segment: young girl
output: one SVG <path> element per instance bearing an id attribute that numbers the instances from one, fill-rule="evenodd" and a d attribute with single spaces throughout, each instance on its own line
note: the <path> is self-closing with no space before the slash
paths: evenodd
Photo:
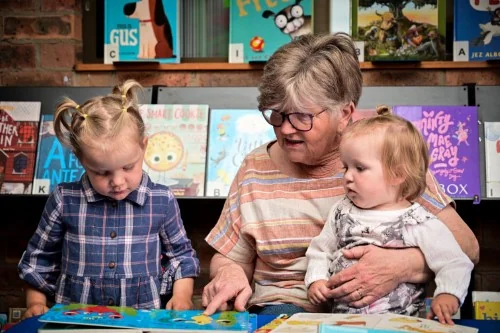
<path id="1" fill-rule="evenodd" d="M 141 87 L 136 81 L 128 80 L 123 85 L 115 87 L 112 94 L 91 99 L 81 105 L 67 98 L 57 107 L 54 119 L 54 129 L 59 140 L 72 149 L 86 171 L 78 182 L 59 184 L 50 195 L 37 228 L 18 266 L 20 277 L 27 282 L 26 298 L 27 308 L 26 317 L 43 313 L 47 310 L 47 296 L 57 303 L 77 303 L 128 306 L 138 308 L 160 308 L 160 294 L 173 294 L 166 305 L 167 309 L 192 309 L 193 279 L 200 274 L 199 261 L 183 226 L 177 202 L 171 191 L 165 186 L 152 182 L 142 168 L 147 141 L 144 124 L 138 109 L 136 93 Z M 162 248 L 169 260 L 168 268 L 162 276 L 160 261 Z"/>
<path id="2" fill-rule="evenodd" d="M 426 142 L 411 122 L 391 114 L 387 107 L 378 107 L 376 117 L 359 120 L 348 127 L 342 137 L 340 148 L 340 156 L 344 169 L 344 184 L 346 196 L 333 207 L 321 233 L 313 239 L 307 251 L 308 265 L 305 281 L 309 299 L 315 305 L 329 300 L 329 289 L 326 285 L 327 279 L 353 263 L 343 256 L 342 250 L 368 244 L 392 248 L 419 247 L 424 254 L 427 264 L 434 272 L 437 287 L 428 317 L 437 316 L 440 322 L 452 324 L 451 316 L 456 312 L 466 296 L 473 264 L 463 252 L 450 231 L 438 218 L 414 201 L 425 189 L 427 168 L 429 163 Z M 402 283 L 392 292 L 371 304 L 360 309 L 333 301 L 332 313 L 379 313 L 390 312 L 414 316 L 423 304 L 423 288 L 419 285 Z M 363 290 L 358 290 L 359 299 L 363 299 Z"/>

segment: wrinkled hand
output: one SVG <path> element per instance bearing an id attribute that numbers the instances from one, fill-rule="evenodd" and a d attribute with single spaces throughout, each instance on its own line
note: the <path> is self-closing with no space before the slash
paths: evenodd
<path id="1" fill-rule="evenodd" d="M 245 311 L 245 306 L 252 294 L 252 290 L 250 286 L 247 278 L 242 268 L 236 264 L 230 264 L 224 266 L 219 269 L 214 277 L 204 288 L 202 296 L 202 305 L 206 308 L 204 312 L 205 315 L 210 315 L 218 311 L 224 311 L 230 309 L 230 301 L 234 299 L 234 309 L 237 311 Z"/>
<path id="2" fill-rule="evenodd" d="M 445 324 L 454 325 L 454 323 L 450 316 L 454 315 L 458 311 L 459 305 L 459 301 L 457 297 L 450 294 L 444 293 L 440 294 L 433 298 L 431 305 L 431 309 L 427 315 L 427 319 L 433 319 L 436 315 L 440 323 Z"/>
<path id="3" fill-rule="evenodd" d="M 45 304 L 41 304 L 35 303 L 37 304 L 30 305 L 27 309 L 23 316 L 23 319 L 29 318 L 35 316 L 37 316 L 46 313 L 49 309 Z"/>
<path id="4" fill-rule="evenodd" d="M 393 290 L 397 287 L 400 281 L 396 273 L 406 269 L 407 262 L 403 253 L 398 250 L 387 249 L 383 249 L 373 245 L 357 247 L 343 251 L 345 257 L 352 260 L 359 259 L 359 261 L 350 267 L 345 269 L 331 277 L 326 284 L 326 287 L 333 289 L 329 292 L 329 297 L 340 303 L 348 303 L 350 306 L 358 308 L 364 307 L 379 299 Z"/>
<path id="5" fill-rule="evenodd" d="M 330 290 L 326 285 L 327 280 L 318 280 L 313 283 L 310 286 L 308 290 L 308 297 L 311 303 L 315 305 L 318 305 L 327 301 L 329 294 L 328 294 Z"/>
<path id="6" fill-rule="evenodd" d="M 173 295 L 169 301 L 167 302 L 166 307 L 167 310 L 189 310 L 194 308 L 194 306 L 191 297 L 187 297 L 184 295 Z"/>

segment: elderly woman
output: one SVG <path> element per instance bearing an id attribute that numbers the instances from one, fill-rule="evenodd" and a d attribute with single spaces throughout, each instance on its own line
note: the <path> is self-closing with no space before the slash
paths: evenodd
<path id="1" fill-rule="evenodd" d="M 211 280 L 204 289 L 202 299 L 206 315 L 233 306 L 237 311 L 247 310 L 262 314 L 290 313 L 323 310 L 308 301 L 304 278 L 307 264 L 305 254 L 311 239 L 320 233 L 332 205 L 344 195 L 342 167 L 339 161 L 339 139 L 351 118 L 362 91 L 362 76 L 354 45 L 348 35 L 339 33 L 332 35 L 305 35 L 283 46 L 270 58 L 264 69 L 260 85 L 259 108 L 267 122 L 274 127 L 277 140 L 256 149 L 247 155 L 234 180 L 218 222 L 205 239 L 217 252 L 210 263 Z M 348 302 L 357 308 L 369 304 L 391 291 L 401 282 L 425 283 L 431 276 L 421 251 L 414 248 L 401 250 L 383 249 L 368 244 L 343 253 L 350 259 L 359 259 L 358 263 L 331 277 L 327 285 L 331 290 L 330 296 L 338 302 Z M 440 218 L 452 232 L 465 253 L 476 263 L 478 259 L 478 243 L 473 234 L 451 205 L 453 201 L 443 193 L 433 177 L 428 174 L 426 191 L 417 201 Z"/>

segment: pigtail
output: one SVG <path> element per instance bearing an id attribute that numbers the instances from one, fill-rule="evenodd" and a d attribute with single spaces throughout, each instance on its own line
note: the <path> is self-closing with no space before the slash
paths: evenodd
<path id="1" fill-rule="evenodd" d="M 55 112 L 54 117 L 53 125 L 56 136 L 60 142 L 64 145 L 68 147 L 73 148 L 73 144 L 71 140 L 75 127 L 80 125 L 87 117 L 82 111 L 80 106 L 76 102 L 66 96 L 58 105 Z"/>
<path id="2" fill-rule="evenodd" d="M 143 138 L 145 125 L 139 111 L 138 98 L 138 93 L 142 91 L 142 86 L 137 81 L 129 79 L 121 85 L 118 85 L 113 88 L 113 96 L 118 97 L 121 104 L 121 113 L 120 111 L 112 130 L 112 135 L 118 135 L 125 124 L 129 122 L 125 120 L 132 120 L 136 124 L 139 131 L 139 136 Z"/>
<path id="3" fill-rule="evenodd" d="M 385 116 L 392 115 L 392 110 L 386 105 L 379 105 L 376 107 L 376 111 L 377 115 L 381 116 Z"/>

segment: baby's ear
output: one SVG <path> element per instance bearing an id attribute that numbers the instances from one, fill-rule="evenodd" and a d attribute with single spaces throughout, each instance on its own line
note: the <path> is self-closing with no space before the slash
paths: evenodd
<path id="1" fill-rule="evenodd" d="M 396 166 L 393 170 L 393 174 L 390 180 L 390 184 L 394 186 L 397 186 L 403 184 L 406 179 L 406 176 L 404 172 L 403 171 L 403 167 L 401 166 Z"/>

